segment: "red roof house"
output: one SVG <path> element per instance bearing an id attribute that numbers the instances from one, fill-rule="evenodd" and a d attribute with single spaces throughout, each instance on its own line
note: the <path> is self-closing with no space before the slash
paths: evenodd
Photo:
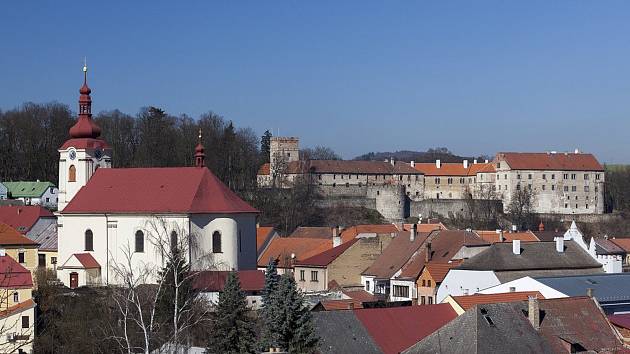
<path id="1" fill-rule="evenodd" d="M 19 231 L 19 232 L 26 233 L 35 225 L 40 218 L 55 218 L 54 214 L 44 207 L 37 205 L 32 205 L 30 206 L 0 206 L 0 222 L 7 224 Z"/>

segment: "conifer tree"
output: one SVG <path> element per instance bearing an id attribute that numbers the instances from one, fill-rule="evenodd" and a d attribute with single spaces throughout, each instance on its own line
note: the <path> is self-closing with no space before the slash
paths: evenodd
<path id="1" fill-rule="evenodd" d="M 254 353 L 255 341 L 255 334 L 252 320 L 247 313 L 248 312 L 245 294 L 241 289 L 238 276 L 235 272 L 231 272 L 228 276 L 224 289 L 219 295 L 219 300 L 215 316 L 213 329 L 208 340 L 207 353 L 226 353 L 230 354 L 245 353 Z"/>
<path id="2" fill-rule="evenodd" d="M 298 290 L 294 278 L 288 274 L 283 274 L 280 279 L 275 297 L 274 312 L 272 317 L 277 326 L 276 332 L 277 345 L 290 353 L 301 354 L 314 352 L 317 346 L 318 340 L 314 332 L 311 315 L 309 310 L 305 305 L 303 296 Z"/>
<path id="3" fill-rule="evenodd" d="M 259 312 L 261 325 L 261 337 L 259 345 L 259 349 L 265 351 L 277 345 L 276 335 L 277 333 L 277 324 L 273 317 L 274 313 L 277 313 L 276 299 L 275 298 L 278 287 L 279 277 L 277 273 L 277 264 L 274 260 L 270 260 L 267 266 L 265 274 L 265 286 L 262 295 L 262 306 Z"/>

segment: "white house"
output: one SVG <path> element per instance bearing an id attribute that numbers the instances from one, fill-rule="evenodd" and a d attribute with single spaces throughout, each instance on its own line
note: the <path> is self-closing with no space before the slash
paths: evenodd
<path id="1" fill-rule="evenodd" d="M 36 180 L 38 181 L 22 181 L 10 182 L 6 181 L 2 183 L 7 189 L 7 199 L 13 199 L 22 201 L 26 205 L 40 205 L 49 208 L 56 208 L 58 200 L 58 188 L 51 182 Z"/>
<path id="2" fill-rule="evenodd" d="M 595 238 L 591 238 L 590 243 L 587 245 L 584 240 L 583 235 L 577 226 L 574 220 L 570 227 L 563 236 L 564 240 L 569 240 L 573 241 L 585 250 L 590 256 L 601 264 L 602 264 L 603 268 L 606 273 L 622 273 L 622 269 L 623 257 L 618 255 L 597 254 L 597 246 Z"/>
<path id="3" fill-rule="evenodd" d="M 58 246 L 59 258 L 58 277 L 68 286 L 117 284 L 116 271 L 130 259 L 131 267 L 137 270 L 146 269 L 154 270 L 165 263 L 165 254 L 175 245 L 182 247 L 193 270 L 233 270 L 256 269 L 256 223 L 257 211 L 237 196 L 204 166 L 204 147 L 199 143 L 195 150 L 195 167 L 111 169 L 111 149 L 105 141 L 99 138 L 101 130 L 91 118 L 91 99 L 85 76 L 79 103 L 79 117 L 76 124 L 70 129 L 70 139 L 60 147 L 59 174 L 60 197 L 58 207 Z"/>

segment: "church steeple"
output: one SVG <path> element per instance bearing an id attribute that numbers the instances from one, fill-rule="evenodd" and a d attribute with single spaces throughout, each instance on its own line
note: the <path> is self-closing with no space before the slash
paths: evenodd
<path id="1" fill-rule="evenodd" d="M 87 81 L 87 65 L 85 62 L 83 67 L 84 81 L 83 85 L 80 89 L 79 110 L 78 119 L 76 123 L 70 130 L 70 136 L 73 138 L 90 138 L 95 139 L 99 137 L 101 133 L 100 127 L 92 120 L 91 107 L 92 100 L 91 99 L 91 90 L 88 86 Z"/>
<path id="2" fill-rule="evenodd" d="M 196 147 L 195 148 L 195 152 L 194 156 L 195 160 L 195 165 L 198 169 L 205 166 L 205 150 L 203 145 L 202 144 L 202 131 L 200 127 L 199 132 L 198 139 L 198 143 Z"/>

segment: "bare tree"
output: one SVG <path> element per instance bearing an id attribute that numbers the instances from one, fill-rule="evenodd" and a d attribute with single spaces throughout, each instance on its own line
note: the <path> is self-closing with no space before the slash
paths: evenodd
<path id="1" fill-rule="evenodd" d="M 519 183 L 512 192 L 510 202 L 507 209 L 512 224 L 517 226 L 522 229 L 526 229 L 533 225 L 534 219 L 534 214 L 533 209 L 536 196 L 536 192 L 531 187 L 525 186 L 521 186 Z"/>

